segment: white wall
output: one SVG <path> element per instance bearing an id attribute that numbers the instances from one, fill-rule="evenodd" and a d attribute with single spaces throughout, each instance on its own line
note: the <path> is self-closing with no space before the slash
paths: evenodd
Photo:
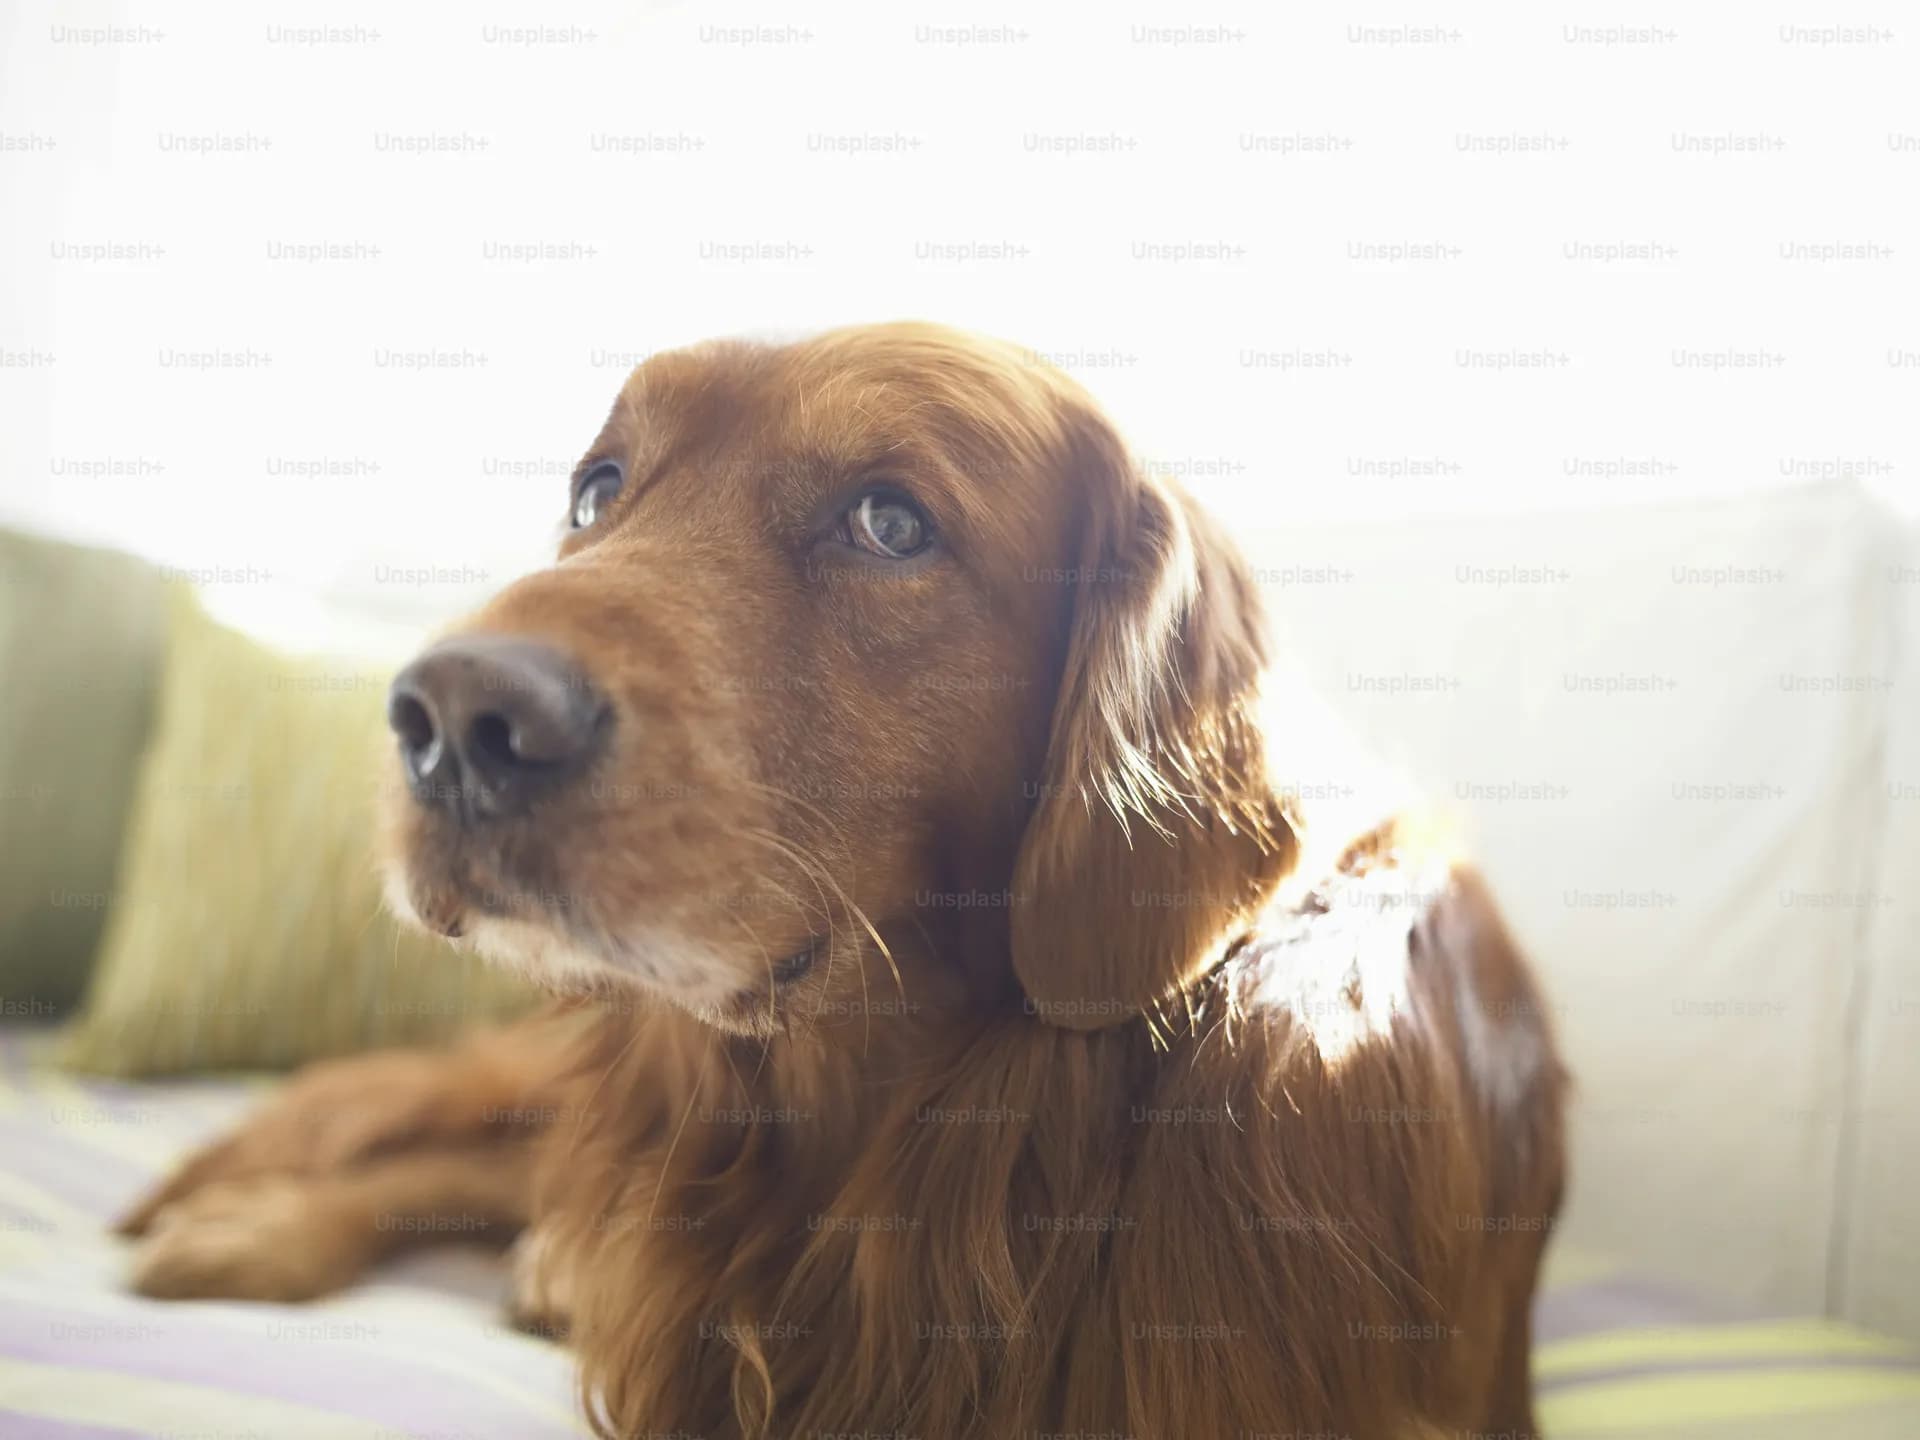
<path id="1" fill-rule="evenodd" d="M 917 16 L 898 6 L 191 4 L 5 0 L 0 51 L 0 347 L 27 362 L 0 367 L 0 515 L 135 545 L 183 565 L 272 571 L 230 606 L 273 624 L 292 586 L 336 588 L 400 613 L 445 611 L 448 598 L 378 577 L 441 564 L 505 573 L 541 552 L 561 505 L 558 475 L 593 430 L 630 357 L 706 335 L 919 314 L 991 330 L 1072 358 L 1149 453 L 1171 465 L 1225 468 L 1203 484 L 1223 504 L 1261 516 L 1474 509 L 1723 491 L 1781 482 L 1781 466 L 1851 461 L 1896 489 L 1911 479 L 1911 402 L 1920 369 L 1912 296 L 1920 124 L 1910 102 L 1910 39 L 1846 45 L 1783 44 L 1780 23 L 1816 24 L 1818 7 L 1689 8 L 1648 44 L 1568 41 L 1613 15 L 1466 4 L 1318 13 L 1230 3 L 1207 11 L 1000 9 Z M 1779 245 L 1877 245 L 1880 259 L 1783 261 Z M 1731 135 L 1780 148 L 1719 155 L 1675 152 L 1675 138 Z M 1776 359 L 1737 373 L 1675 368 L 1681 351 Z M 383 351 L 470 356 L 465 368 L 383 369 Z M 1652 259 L 1566 258 L 1566 246 L 1665 245 Z M 161 357 L 213 351 L 254 357 L 241 367 L 181 370 Z M 1522 374 L 1459 366 L 1465 355 L 1552 357 Z M 1848 24 L 1899 29 L 1904 6 L 1849 7 Z M 1463 152 L 1462 142 L 1545 136 L 1538 153 Z M 1350 246 L 1443 246 L 1426 259 L 1353 258 Z M 1349 468 L 1410 458 L 1440 469 L 1395 480 Z M 1341 358 L 1320 368 L 1249 368 L 1251 355 Z M 1437 44 L 1374 37 L 1400 22 L 1439 27 Z M 396 136 L 471 147 L 429 155 L 382 149 Z M 1568 466 L 1625 459 L 1653 473 L 1569 475 Z M 1245 147 L 1300 135 L 1334 148 L 1293 154 Z M 900 148 L 853 155 L 813 146 L 875 136 Z M 1030 149 L 1085 136 L 1119 148 L 1071 155 Z M 288 461 L 341 468 L 317 485 L 288 478 Z M 594 148 L 607 135 L 676 149 L 637 154 Z M 1220 254 L 1179 260 L 1136 248 L 1192 244 Z M 1218 23 L 1219 37 L 1167 37 L 1168 26 Z M 499 246 L 548 247 L 547 259 L 500 258 Z M 337 259 L 288 258 L 289 247 L 336 247 Z"/>

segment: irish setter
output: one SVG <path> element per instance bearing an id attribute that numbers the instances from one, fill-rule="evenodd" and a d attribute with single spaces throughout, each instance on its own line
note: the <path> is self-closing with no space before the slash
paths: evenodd
<path id="1" fill-rule="evenodd" d="M 134 1286 L 150 1295 L 296 1299 L 333 1290 L 403 1243 L 518 1231 L 516 1308 L 577 1347 L 585 1409 L 603 1435 L 1017 1437 L 1530 1436 L 1529 1303 L 1562 1188 L 1562 1073 L 1534 984 L 1478 879 L 1392 822 L 1351 838 L 1317 832 L 1285 787 L 1290 715 L 1269 685 L 1260 591 L 1235 545 L 1178 487 L 1138 466 L 1084 392 L 1026 352 L 927 325 L 883 325 L 777 346 L 722 342 L 653 357 L 634 372 L 575 474 L 559 562 L 512 585 L 398 676 L 389 707 L 399 751 L 388 816 L 392 905 L 404 917 L 530 975 L 561 997 L 549 1012 L 443 1052 L 382 1054 L 317 1065 L 137 1208 Z"/>

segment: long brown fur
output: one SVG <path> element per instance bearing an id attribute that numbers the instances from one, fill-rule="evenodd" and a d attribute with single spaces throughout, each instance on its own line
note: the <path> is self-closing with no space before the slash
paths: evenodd
<path id="1" fill-rule="evenodd" d="M 848 330 L 787 347 L 717 346 L 656 357 L 632 377 L 588 460 L 618 455 L 629 478 L 612 513 L 465 626 L 562 646 L 616 706 L 618 740 L 588 787 L 480 836 L 396 795 L 390 811 L 396 905 L 571 996 L 551 1013 L 436 1056 L 368 1057 L 297 1087 L 135 1211 L 136 1286 L 163 1294 L 321 1294 L 393 1246 L 354 1242 L 370 1226 L 430 1239 L 434 1217 L 471 1209 L 489 1231 L 526 1223 L 520 1308 L 578 1349 L 583 1405 L 602 1435 L 979 1437 L 1530 1436 L 1528 1306 L 1562 1186 L 1561 1074 L 1539 997 L 1480 880 L 1391 821 L 1356 838 L 1320 835 L 1276 779 L 1288 722 L 1266 689 L 1268 646 L 1256 585 L 1232 542 L 1177 488 L 1140 470 L 1084 393 L 1019 351 L 922 325 Z M 924 503 L 942 536 L 932 561 L 891 571 L 854 565 L 817 526 L 876 472 Z M 307 1225 L 325 1261 L 293 1279 L 269 1263 Z M 796 981 L 775 966 L 812 946 L 821 958 Z"/>

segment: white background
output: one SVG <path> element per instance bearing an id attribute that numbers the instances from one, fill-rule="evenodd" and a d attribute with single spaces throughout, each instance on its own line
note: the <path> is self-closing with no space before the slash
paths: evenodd
<path id="1" fill-rule="evenodd" d="M 457 611 L 465 597 L 392 579 L 394 572 L 463 566 L 493 585 L 551 542 L 562 481 L 633 357 L 711 334 L 777 332 L 916 315 L 992 331 L 1062 358 L 1103 396 L 1144 453 L 1196 476 L 1215 503 L 1261 519 L 1542 505 L 1754 488 L 1837 463 L 1894 492 L 1911 489 L 1920 329 L 1915 309 L 1920 140 L 1910 6 L 1812 5 L 1216 7 L 917 12 L 906 6 L 70 4 L 5 0 L 0 107 L 0 351 L 0 516 L 136 547 L 180 566 L 242 571 L 222 609 L 262 628 L 291 625 L 313 589 L 402 615 Z M 1867 259 L 1782 259 L 1781 245 L 1858 246 Z M 1782 37 L 1841 22 L 1861 35 L 1836 44 Z M 382 354 L 439 352 L 426 369 L 382 367 Z M 1760 368 L 1681 369 L 1682 350 Z M 1466 368 L 1468 360 L 1545 358 L 1534 370 Z M 242 362 L 187 369 L 167 358 L 211 352 Z M 1753 147 L 1718 155 L 1674 148 L 1715 141 Z"/>

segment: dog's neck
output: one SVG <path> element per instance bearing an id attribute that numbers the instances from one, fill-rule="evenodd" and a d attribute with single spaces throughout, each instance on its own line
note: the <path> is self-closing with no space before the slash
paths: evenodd
<path id="1" fill-rule="evenodd" d="M 1094 1031 L 1063 1031 L 1039 1015 L 1023 995 L 1007 961 L 1005 915 L 936 913 L 878 927 L 885 955 L 865 936 L 857 943 L 858 959 L 844 954 L 783 996 L 767 1034 L 728 1034 L 665 1004 L 628 1005 L 605 1019 L 581 1066 L 606 1076 L 604 1092 L 652 1097 L 645 1114 L 631 1118 L 632 1130 L 670 1138 L 690 1115 L 682 1148 L 704 1136 L 718 1154 L 743 1145 L 805 1135 L 813 1173 L 831 1172 L 835 1156 L 850 1164 L 902 1093 L 936 1094 L 942 1076 L 975 1064 L 982 1051 L 1001 1056 L 1019 1050 L 1058 1056 L 1073 1050 L 1076 1064 L 1099 1053 L 1161 1053 L 1193 1017 L 1195 1001 L 1218 990 L 1223 976 L 1274 934 L 1325 908 L 1325 896 L 1290 884 L 1280 889 L 1252 927 L 1223 939 L 1216 954 L 1184 992 Z M 661 1088 L 661 1074 L 680 1081 L 680 1088 Z"/>

